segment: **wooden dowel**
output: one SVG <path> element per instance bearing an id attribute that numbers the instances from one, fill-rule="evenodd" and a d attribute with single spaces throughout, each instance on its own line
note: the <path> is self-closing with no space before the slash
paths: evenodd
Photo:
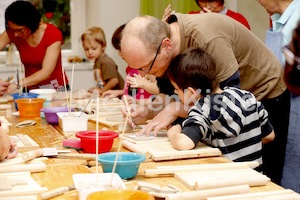
<path id="1" fill-rule="evenodd" d="M 223 196 L 207 198 L 207 200 L 230 200 L 241 199 L 248 198 L 257 199 L 259 197 L 264 198 L 262 197 L 272 196 L 288 194 L 291 194 L 295 192 L 289 189 L 285 189 L 283 190 L 279 190 L 263 192 L 257 192 L 245 194 L 241 194 L 233 195 Z M 284 200 L 286 200 L 285 198 Z"/>
<path id="2" fill-rule="evenodd" d="M 145 154 L 146 158 L 147 159 L 151 158 L 151 153 L 150 153 L 145 150 L 146 149 L 140 148 L 136 145 L 131 142 L 126 140 L 122 140 L 122 146 L 127 149 L 133 152 Z"/>
<path id="3" fill-rule="evenodd" d="M 194 191 L 186 192 L 171 194 L 166 197 L 166 200 L 196 200 L 194 199 L 200 200 L 204 200 L 208 198 L 209 197 L 227 195 L 238 194 L 247 193 L 251 190 L 250 189 L 249 185 L 239 185 L 237 186 L 225 187 L 221 188 L 205 190 Z"/>

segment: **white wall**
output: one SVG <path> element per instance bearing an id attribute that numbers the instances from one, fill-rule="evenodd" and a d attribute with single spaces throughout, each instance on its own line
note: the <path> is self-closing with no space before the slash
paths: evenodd
<path id="1" fill-rule="evenodd" d="M 265 37 L 265 34 L 269 27 L 269 16 L 265 9 L 260 5 L 258 1 L 252 0 L 226 0 L 226 6 L 234 11 L 236 11 L 244 15 L 245 17 L 248 21 L 250 25 L 251 29 L 251 31 L 263 41 L 264 41 Z"/>
<path id="2" fill-rule="evenodd" d="M 127 65 L 119 55 L 117 51 L 112 47 L 111 40 L 112 35 L 116 28 L 123 24 L 127 22 L 139 14 L 140 6 L 140 0 L 86 0 L 86 27 L 95 26 L 100 26 L 105 32 L 107 42 L 107 46 L 106 53 L 113 58 L 119 67 L 119 71 L 124 78 L 126 75 L 125 69 Z"/>
<path id="3" fill-rule="evenodd" d="M 111 42 L 111 37 L 115 29 L 122 24 L 125 23 L 139 14 L 140 4 L 140 0 L 85 0 L 86 2 L 85 8 L 86 18 L 86 27 L 95 26 L 99 26 L 103 28 L 105 32 L 106 36 L 107 44 L 107 48 L 106 53 L 113 58 L 116 63 L 118 64 L 120 73 L 125 77 L 125 69 L 127 65 L 118 54 L 118 52 L 112 47 Z M 251 31 L 256 35 L 263 41 L 264 41 L 266 31 L 269 27 L 269 16 L 265 10 L 257 1 L 251 0 L 226 0 L 226 6 L 234 11 L 240 12 L 242 14 L 246 17 L 251 27 Z M 82 48 L 81 55 L 84 55 Z"/>

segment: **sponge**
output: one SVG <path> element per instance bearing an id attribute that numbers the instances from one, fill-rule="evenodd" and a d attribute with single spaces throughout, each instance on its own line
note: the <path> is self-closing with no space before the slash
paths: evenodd
<path id="1" fill-rule="evenodd" d="M 67 140 L 63 140 L 63 147 L 68 148 L 72 148 L 78 150 L 82 149 L 81 146 L 81 141 L 78 139 L 79 140 L 75 139 L 65 139 Z"/>

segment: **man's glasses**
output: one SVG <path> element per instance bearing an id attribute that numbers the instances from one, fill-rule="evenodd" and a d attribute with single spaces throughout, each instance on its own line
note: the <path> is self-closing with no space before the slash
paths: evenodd
<path id="1" fill-rule="evenodd" d="M 286 59 L 286 62 L 290 65 L 294 65 L 295 61 L 299 64 L 300 64 L 300 57 L 295 56 L 293 52 L 287 47 L 289 46 L 286 46 L 282 48 L 282 50 Z"/>
<path id="2" fill-rule="evenodd" d="M 151 63 L 150 67 L 147 69 L 146 69 L 142 67 L 143 68 L 139 68 L 136 70 L 142 71 L 148 73 L 150 72 L 158 55 L 159 52 L 163 41 L 165 38 L 161 41 L 161 42 L 158 48 L 155 56 L 152 62 Z"/>

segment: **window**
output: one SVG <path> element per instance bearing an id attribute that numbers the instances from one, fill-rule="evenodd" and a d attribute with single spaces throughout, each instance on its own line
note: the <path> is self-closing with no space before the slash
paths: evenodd
<path id="1" fill-rule="evenodd" d="M 59 27 L 63 34 L 64 39 L 64 43 L 62 47 L 62 56 L 63 62 L 67 62 L 67 58 L 71 56 L 81 55 L 81 42 L 80 37 L 85 28 L 85 1 L 79 0 L 29 0 L 34 4 L 41 13 L 44 21 L 52 23 Z M 5 50 L 0 52 L 0 59 L 2 63 L 6 63 L 7 55 L 7 49 L 3 49 Z M 5 0 L 9 2 L 4 9 L 5 4 L 0 8 L 3 9 L 3 19 L 0 18 L 4 26 L 4 15 L 5 9 L 13 0 Z M 19 59 L 17 55 L 11 57 L 15 59 Z M 18 63 L 18 60 L 13 60 L 13 63 Z M 12 54 L 19 54 L 16 50 Z M 5 29 L 1 29 L 1 33 L 2 31 Z"/>

